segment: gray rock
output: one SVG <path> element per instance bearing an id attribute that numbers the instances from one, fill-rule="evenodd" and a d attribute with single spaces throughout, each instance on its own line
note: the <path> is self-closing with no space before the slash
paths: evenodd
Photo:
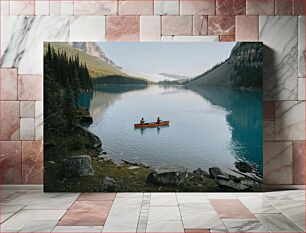
<path id="1" fill-rule="evenodd" d="M 222 176 L 226 176 L 227 175 L 223 172 L 222 171 L 220 168 L 216 167 L 211 167 L 213 168 L 209 168 L 209 173 L 212 178 L 217 178 L 217 176 L 222 175 Z"/>
<path id="2" fill-rule="evenodd" d="M 106 176 L 101 180 L 101 191 L 110 191 L 108 192 L 116 191 L 117 187 L 117 183 L 116 182 L 113 178 Z"/>
<path id="3" fill-rule="evenodd" d="M 149 174 L 147 178 L 147 182 L 153 184 L 157 185 L 161 185 L 168 186 L 166 185 L 173 186 L 179 186 L 183 184 L 187 178 L 188 177 L 188 173 L 179 171 L 171 171 L 155 170 Z"/>
<path id="4" fill-rule="evenodd" d="M 239 162 L 235 162 L 235 167 L 241 172 L 245 173 L 249 173 L 253 171 L 254 169 L 253 165 L 252 165 L 249 163 L 241 161 L 237 161 Z"/>
<path id="5" fill-rule="evenodd" d="M 199 168 L 198 169 L 193 171 L 193 174 L 203 176 L 209 176 L 209 174 L 205 171 Z"/>
<path id="6" fill-rule="evenodd" d="M 249 188 L 245 185 L 240 183 L 234 182 L 236 181 L 230 180 L 218 179 L 217 182 L 220 186 L 226 187 L 237 191 L 240 191 L 248 189 Z"/>
<path id="7" fill-rule="evenodd" d="M 94 171 L 91 164 L 91 157 L 88 155 L 79 155 L 81 156 L 76 156 L 68 158 L 63 160 L 62 164 L 63 168 L 63 172 L 65 176 L 92 176 L 94 175 Z"/>

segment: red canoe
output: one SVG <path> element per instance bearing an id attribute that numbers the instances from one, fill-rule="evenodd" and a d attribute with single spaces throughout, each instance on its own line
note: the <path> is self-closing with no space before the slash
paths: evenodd
<path id="1" fill-rule="evenodd" d="M 169 123 L 171 122 L 167 121 L 162 121 L 159 123 L 155 122 L 151 122 L 142 124 L 134 124 L 135 129 L 136 128 L 140 128 L 153 127 L 165 126 L 169 126 Z"/>

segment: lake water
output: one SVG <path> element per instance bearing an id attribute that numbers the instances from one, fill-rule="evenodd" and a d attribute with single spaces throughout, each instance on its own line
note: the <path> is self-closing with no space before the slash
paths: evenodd
<path id="1" fill-rule="evenodd" d="M 149 86 L 115 86 L 110 85 L 96 87 L 94 92 L 83 93 L 79 99 L 79 106 L 88 107 L 94 122 L 87 128 L 101 138 L 103 145 L 103 150 L 115 161 L 122 159 L 130 161 L 139 161 L 156 168 L 160 167 L 165 168 L 186 169 L 193 170 L 199 168 L 207 171 L 210 167 L 216 166 L 228 171 L 227 169 L 235 169 L 234 162 L 238 160 L 247 161 L 255 165 L 258 172 L 262 173 L 262 91 L 247 91 L 223 89 L 203 89 L 193 90 L 178 86 L 159 86 L 155 85 Z M 133 124 L 139 122 L 142 117 L 148 122 L 155 121 L 158 116 L 163 120 L 171 121 L 169 127 L 134 129 Z"/>

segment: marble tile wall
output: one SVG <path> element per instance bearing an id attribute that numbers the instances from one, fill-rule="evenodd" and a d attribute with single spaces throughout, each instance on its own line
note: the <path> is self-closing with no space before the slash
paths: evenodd
<path id="1" fill-rule="evenodd" d="M 89 0 L 1 0 L 1 34 L 0 53 L 1 57 L 0 82 L 0 165 L 4 174 L 1 179 L 1 183 L 12 184 L 42 184 L 42 169 L 43 153 L 42 149 L 43 131 L 42 55 L 43 41 L 155 41 L 174 42 L 178 41 L 197 42 L 222 41 L 263 41 L 265 46 L 264 59 L 264 174 L 265 184 L 304 184 L 305 122 L 305 0 Z"/>

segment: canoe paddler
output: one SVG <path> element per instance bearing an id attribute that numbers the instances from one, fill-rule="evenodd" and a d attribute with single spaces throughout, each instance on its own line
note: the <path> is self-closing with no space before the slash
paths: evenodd
<path id="1" fill-rule="evenodd" d="M 157 124 L 160 124 L 161 121 L 159 116 L 157 119 Z"/>
<path id="2" fill-rule="evenodd" d="M 141 118 L 140 123 L 141 124 L 143 125 L 145 123 L 144 118 Z"/>

